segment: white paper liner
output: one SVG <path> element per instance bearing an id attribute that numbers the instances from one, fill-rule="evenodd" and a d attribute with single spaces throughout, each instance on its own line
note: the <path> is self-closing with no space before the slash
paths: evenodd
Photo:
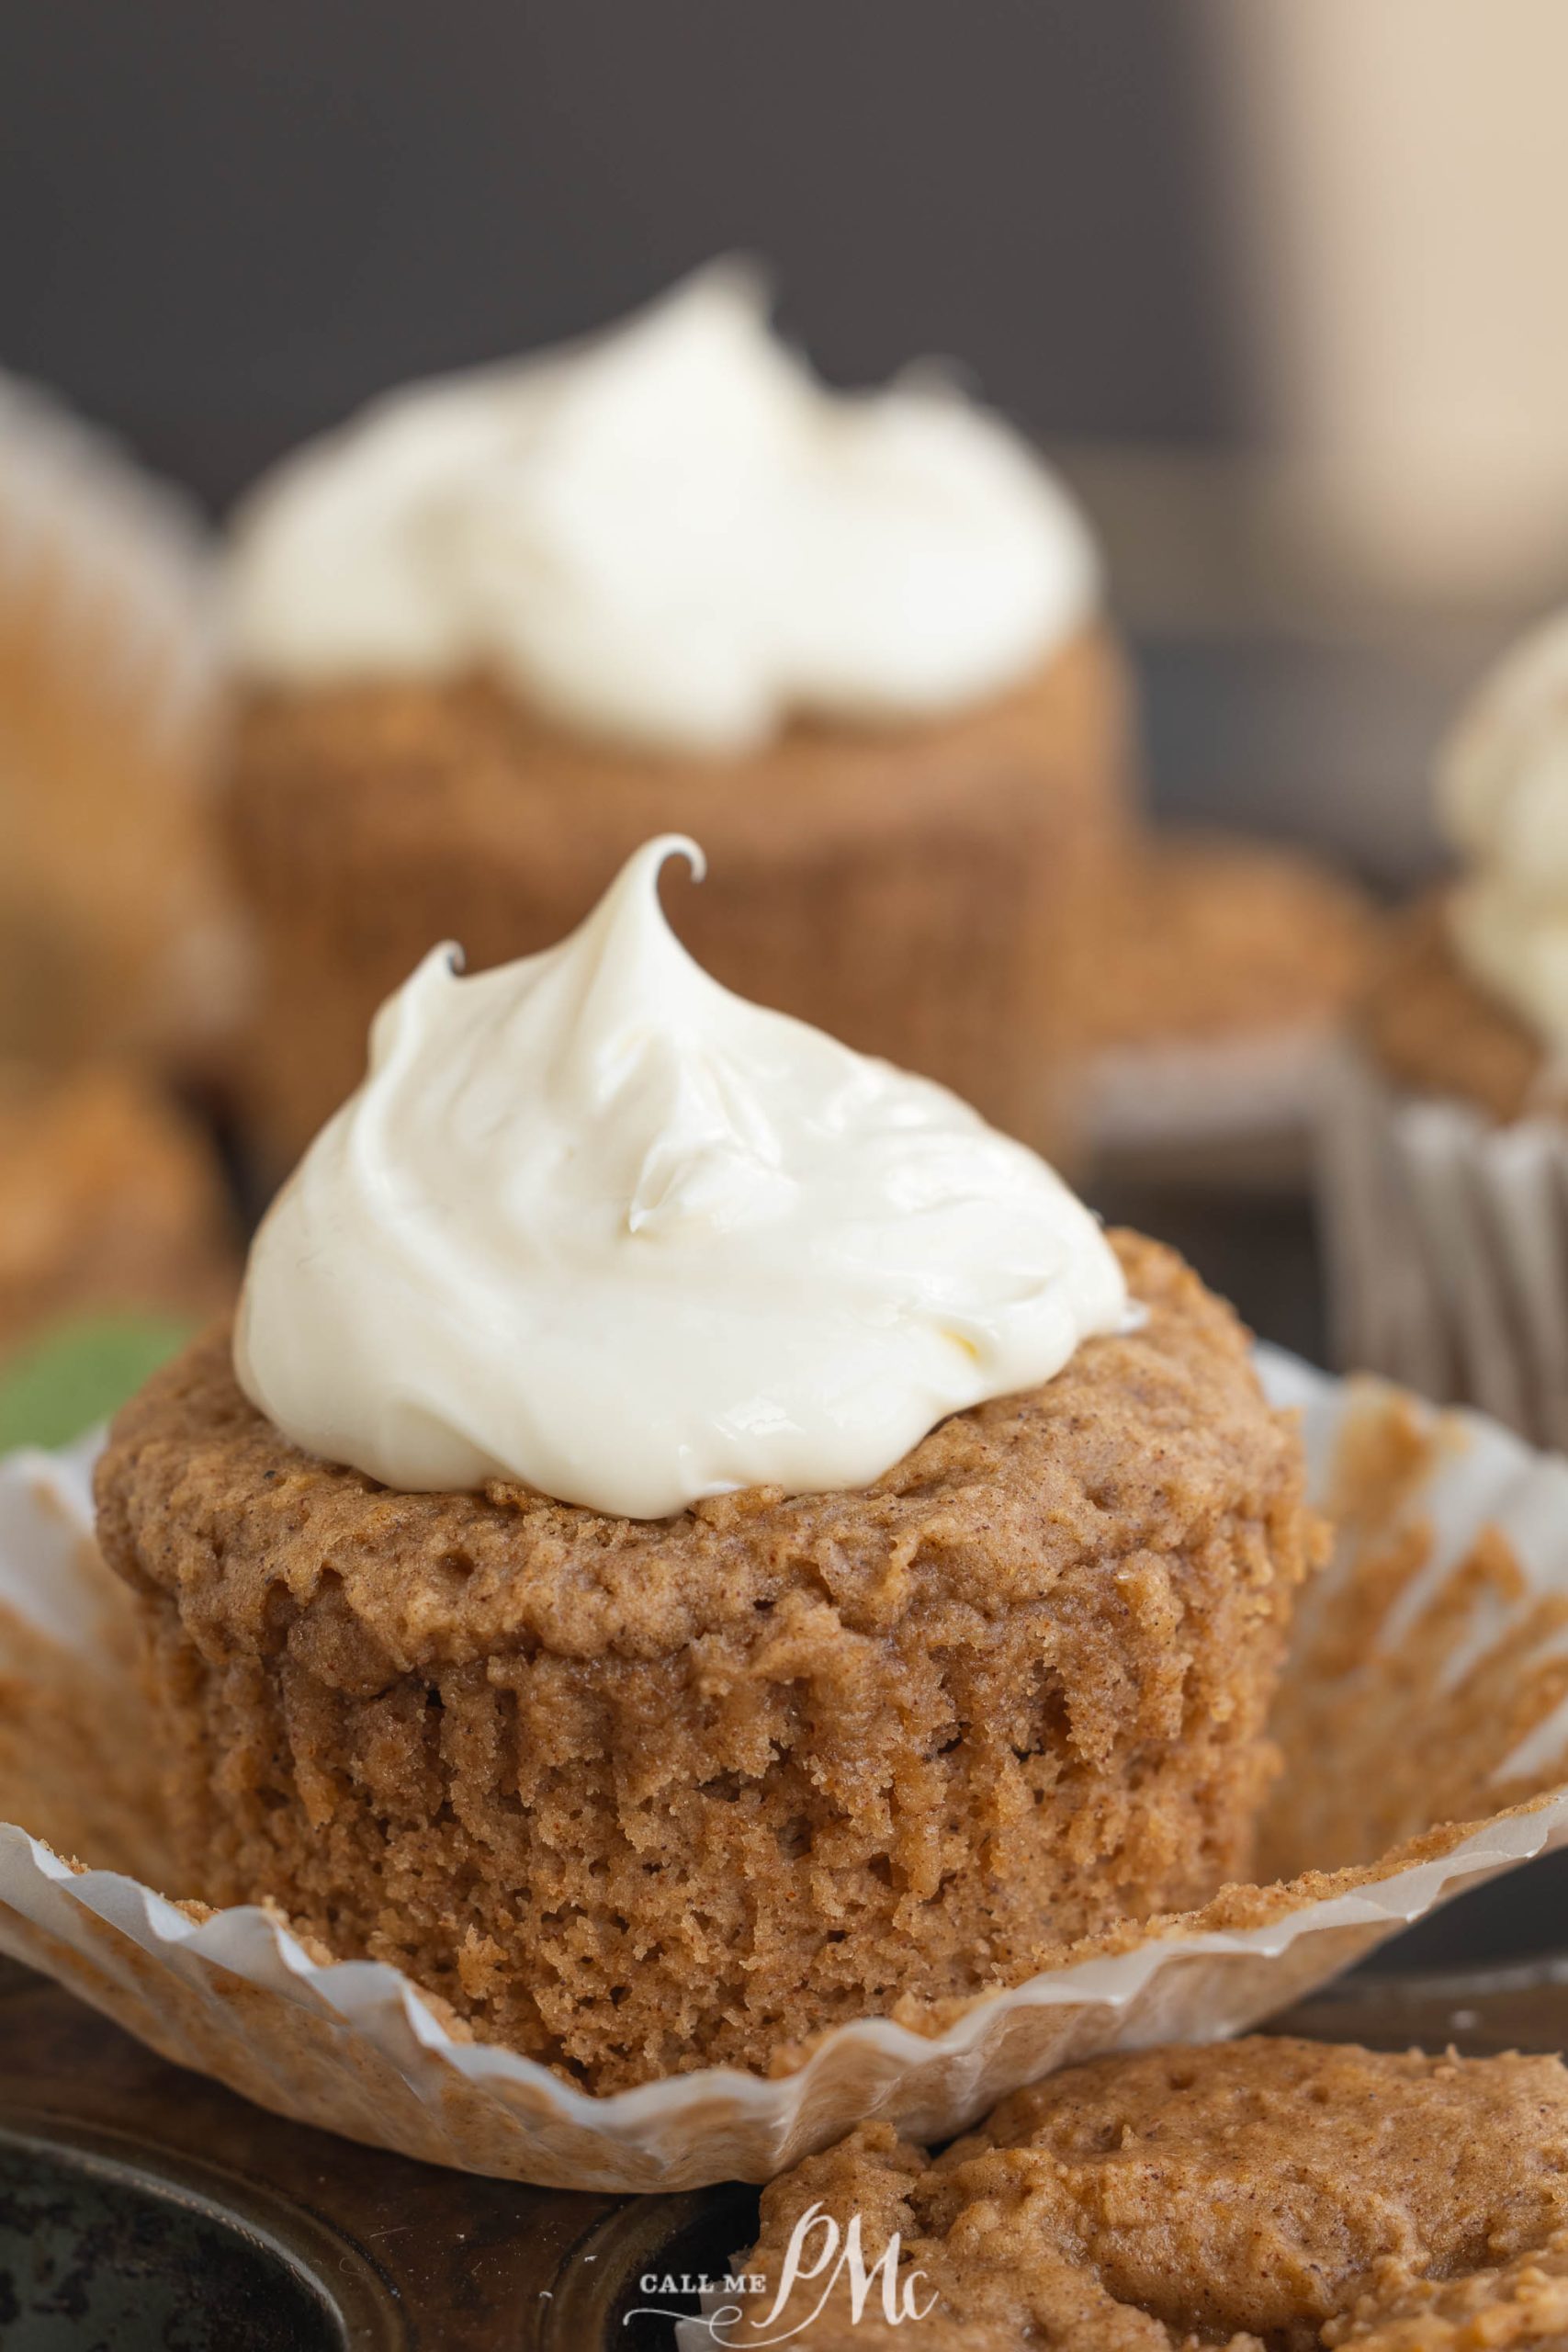
<path id="1" fill-rule="evenodd" d="M 595 2098 L 510 2050 L 458 2039 L 408 1981 L 382 1963 L 326 1962 L 254 1905 L 196 1917 L 126 1874 L 105 1868 L 73 1870 L 26 1826 L 0 1826 L 0 1949 L 57 1978 L 171 2059 L 213 2075 L 267 2108 L 417 2157 L 544 2185 L 603 2190 L 667 2190 L 773 2175 L 873 2115 L 928 2142 L 956 2133 L 1017 2086 L 1064 2064 L 1114 2048 L 1224 2036 L 1293 2001 L 1451 1894 L 1568 1838 L 1568 1791 L 1555 1787 L 1506 1814 L 1429 1839 L 1420 1855 L 1354 1886 L 1294 1885 L 1261 1901 L 1258 1924 L 1216 1924 L 1226 1904 L 1145 1933 L 1141 1941 L 979 2000 L 930 2037 L 881 2018 L 836 2029 L 795 2072 L 772 2079 L 716 2068 Z M 16 1642 L 70 1644 L 85 1719 L 93 1719 L 92 1673 L 113 1645 L 123 1600 L 89 1541 L 88 1447 L 56 1456 L 27 1452 L 0 1462 L 0 1611 Z M 1537 1456 L 1505 1431 L 1474 1419 L 1462 1449 L 1444 1451 L 1424 1499 L 1437 1533 L 1427 1566 L 1389 1622 L 1394 1638 L 1483 1527 L 1495 1521 L 1510 1536 L 1528 1580 L 1517 1604 L 1568 1592 L 1568 1463 Z M 1278 1401 L 1302 1407 L 1314 1478 L 1323 1491 L 1356 1405 L 1354 1389 L 1269 1351 L 1265 1377 Z M 1449 1679 L 1497 1636 L 1511 1613 L 1491 1590 L 1474 1596 L 1472 1629 L 1449 1659 Z M 1552 1716 L 1508 1764 L 1555 1772 L 1568 1722 Z"/>
<path id="2" fill-rule="evenodd" d="M 204 808 L 222 693 L 213 537 L 192 503 L 39 388 L 0 372 L 0 642 L 7 643 L 28 708 L 5 713 L 11 795 L 55 811 L 42 860 L 27 847 L 30 825 L 14 825 L 23 861 L 10 883 L 45 903 L 6 902 L 7 921 L 33 953 L 54 927 L 85 973 L 94 970 L 104 929 L 122 940 L 139 922 L 135 971 L 107 964 L 96 1013 L 106 1036 L 72 1036 L 71 1048 L 206 1039 L 233 1019 L 244 989 L 244 959 Z M 98 796 L 77 804 L 85 744 Z M 123 799 L 112 797 L 116 746 L 135 748 L 124 760 Z M 126 900 L 107 918 L 118 876 Z M 45 704 L 57 717 L 40 725 Z"/>
<path id="3" fill-rule="evenodd" d="M 1497 1126 L 1468 1105 L 1410 1095 L 1393 1089 L 1351 1047 L 1337 1055 L 1325 1092 L 1319 1140 L 1320 1193 L 1336 1352 L 1339 1363 L 1381 1373 L 1438 1400 L 1472 1404 L 1541 1445 L 1568 1448 L 1568 1123 L 1542 1116 Z"/>

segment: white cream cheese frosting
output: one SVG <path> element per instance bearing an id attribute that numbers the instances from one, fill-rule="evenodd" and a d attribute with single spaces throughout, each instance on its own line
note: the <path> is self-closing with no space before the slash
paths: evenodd
<path id="1" fill-rule="evenodd" d="M 236 662 L 254 680 L 290 687 L 390 675 L 440 679 L 483 666 L 563 725 L 658 751 L 722 754 L 757 746 L 796 714 L 865 724 L 917 718 L 958 707 L 1014 684 L 1083 623 L 1098 597 L 1098 559 L 1080 514 L 1053 475 L 1001 420 L 936 380 L 903 381 L 875 394 L 834 394 L 770 331 L 764 293 L 752 273 L 720 263 L 614 330 L 573 347 L 399 390 L 283 464 L 237 516 L 228 575 L 228 611 Z"/>
<path id="2" fill-rule="evenodd" d="M 1481 686 L 1447 745 L 1438 771 L 1439 807 L 1447 832 L 1466 861 L 1466 871 L 1450 899 L 1450 918 L 1454 945 L 1476 978 L 1527 1022 L 1554 1055 L 1568 1056 L 1568 613 L 1562 613 L 1533 631 L 1508 654 Z"/>
<path id="3" fill-rule="evenodd" d="M 868 1485 L 951 1412 L 1049 1380 L 1089 1335 L 1120 1329 L 1127 1302 L 1119 1263 L 1091 1215 L 1048 1166 L 945 1091 L 729 993 L 701 970 L 668 929 L 657 896 L 661 862 L 695 845 L 668 835 L 637 852 L 587 922 L 553 950 L 467 978 L 452 947 L 435 949 L 376 1017 L 367 1078 L 319 1136 L 264 1221 L 250 1255 L 234 1348 L 239 1382 L 254 1405 L 299 1446 L 403 1490 L 471 1489 L 492 1478 L 519 1480 L 562 1500 L 625 1517 L 664 1517 L 705 1496 L 759 1484 L 806 1493 Z"/>

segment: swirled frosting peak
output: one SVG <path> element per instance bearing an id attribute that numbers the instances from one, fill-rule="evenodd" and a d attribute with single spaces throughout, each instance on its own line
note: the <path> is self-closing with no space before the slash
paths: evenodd
<path id="1" fill-rule="evenodd" d="M 1512 650 L 1483 683 L 1445 748 L 1439 773 L 1439 803 L 1448 833 L 1466 859 L 1466 869 L 1450 901 L 1450 922 L 1456 948 L 1478 980 L 1528 1023 L 1554 1054 L 1568 1055 L 1568 615 L 1565 611 L 1535 629 Z"/>
<path id="2" fill-rule="evenodd" d="M 865 1486 L 953 1410 L 1049 1380 L 1088 1335 L 1117 1329 L 1126 1303 L 1119 1265 L 1093 1217 L 1049 1168 L 939 1086 L 855 1053 L 804 1023 L 736 998 L 702 971 L 668 930 L 657 897 L 661 862 L 695 845 L 667 836 L 639 850 L 582 926 L 553 950 L 468 978 L 449 946 L 433 952 L 376 1018 L 367 1078 L 317 1138 L 265 1218 L 251 1252 L 236 1340 L 236 1372 L 250 1399 L 299 1446 L 403 1489 L 462 1489 L 514 1479 L 572 1504 L 628 1517 L 664 1517 L 712 1494 L 759 1484 L 800 1493 Z"/>
<path id="3" fill-rule="evenodd" d="M 291 687 L 386 675 L 443 678 L 483 667 L 561 725 L 660 751 L 727 754 L 763 742 L 796 713 L 873 724 L 948 710 L 1010 685 L 1081 624 L 1097 596 L 1097 561 L 1083 521 L 1054 477 L 1000 420 L 942 383 L 907 381 L 873 395 L 834 395 L 772 333 L 756 277 L 732 264 L 709 267 L 613 332 L 560 351 L 400 390 L 295 456 L 261 486 L 237 521 L 229 575 L 234 652 L 251 677 Z"/>

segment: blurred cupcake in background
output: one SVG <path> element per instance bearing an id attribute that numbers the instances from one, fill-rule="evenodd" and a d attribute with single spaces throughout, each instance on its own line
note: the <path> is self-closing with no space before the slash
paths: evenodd
<path id="1" fill-rule="evenodd" d="M 237 1279 L 236 1244 L 220 1171 L 204 1132 L 127 1068 L 97 1064 L 58 1074 L 0 1062 L 0 1453 L 17 1443 L 62 1443 L 111 1410 L 197 1327 L 231 1300 Z"/>
<path id="2" fill-rule="evenodd" d="M 398 391 L 281 467 L 238 514 L 229 565 L 229 625 L 242 690 L 226 808 L 235 863 L 257 927 L 260 993 L 246 1075 L 253 1126 L 274 1170 L 286 1165 L 362 1072 L 368 1018 L 434 941 L 457 938 L 475 968 L 538 950 L 583 917 L 631 849 L 660 828 L 695 833 L 710 849 L 715 879 L 700 895 L 671 876 L 671 914 L 693 951 L 726 984 L 960 1089 L 995 1121 L 1036 1141 L 1053 1128 L 1053 1082 L 1073 1041 L 1072 986 L 1127 830 L 1128 696 L 1085 523 L 1024 441 L 949 384 L 921 376 L 872 394 L 832 393 L 772 334 L 758 278 L 728 263 L 705 270 L 622 326 L 574 347 Z"/>
<path id="3" fill-rule="evenodd" d="M 1438 778 L 1439 817 L 1462 865 L 1455 882 L 1409 909 L 1393 926 L 1354 1021 L 1354 1037 L 1327 1103 L 1322 1154 L 1325 1219 L 1338 1344 L 1343 1360 L 1393 1374 L 1437 1398 L 1477 1404 L 1543 1444 L 1568 1446 L 1568 612 L 1529 634 L 1484 682 L 1442 752 Z"/>
<path id="4" fill-rule="evenodd" d="M 1104 928 L 1078 991 L 1087 1054 L 1085 1124 L 1100 1173 L 1265 1186 L 1300 1185 L 1308 1174 L 1316 1110 L 1349 1005 L 1366 983 L 1375 934 L 1372 909 L 1358 885 L 1320 859 L 1299 849 L 1228 836 L 1150 834 L 1128 854 L 1108 902 Z"/>
<path id="5" fill-rule="evenodd" d="M 177 498 L 39 390 L 0 375 L 0 1053 L 59 1066 L 107 1052 L 132 1051 L 187 1075 L 210 1069 L 239 1007 L 241 959 L 212 830 L 211 785 L 219 700 L 209 550 L 196 519 Z"/>

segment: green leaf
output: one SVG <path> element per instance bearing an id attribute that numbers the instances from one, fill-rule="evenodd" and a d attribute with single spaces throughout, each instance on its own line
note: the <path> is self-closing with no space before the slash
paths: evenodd
<path id="1" fill-rule="evenodd" d="M 191 1325 L 173 1317 L 124 1313 L 75 1319 L 58 1325 L 0 1364 L 0 1453 L 23 1445 L 55 1446 L 66 1443 L 113 1412 L 190 1337 Z"/>

